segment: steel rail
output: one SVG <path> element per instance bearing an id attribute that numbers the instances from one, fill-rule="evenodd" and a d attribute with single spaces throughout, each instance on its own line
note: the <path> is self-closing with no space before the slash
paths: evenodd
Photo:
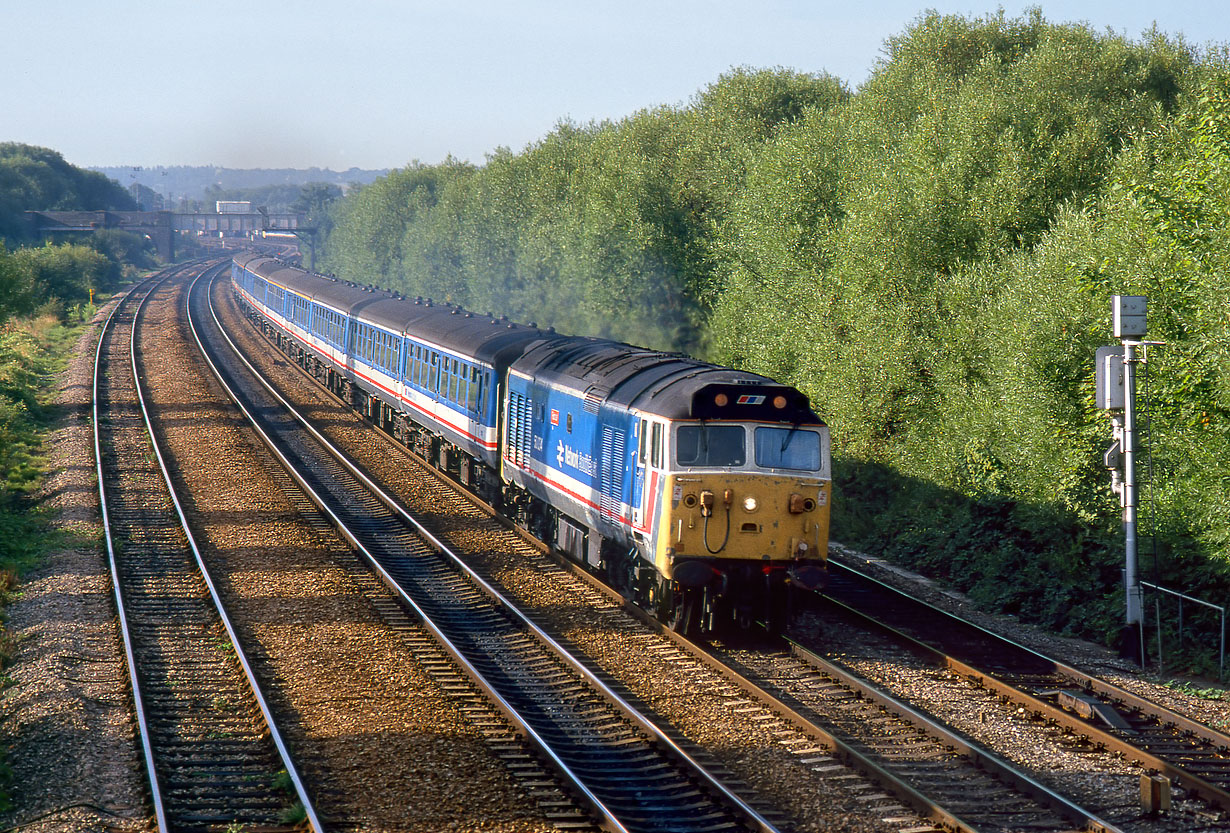
<path id="1" fill-rule="evenodd" d="M 210 573 L 202 557 L 180 502 L 155 433 L 144 394 L 137 358 L 136 333 L 141 312 L 157 287 L 155 284 L 140 301 L 134 313 L 129 345 L 132 371 L 138 402 L 151 446 L 177 516 L 201 575 L 247 679 L 252 693 L 262 713 L 265 725 L 293 784 L 308 821 L 317 833 L 324 833 L 324 828 L 291 757 L 233 624 L 230 619 Z M 156 817 L 161 832 L 169 829 L 165 808 L 154 767 L 154 756 L 140 696 L 133 650 L 127 627 L 117 566 L 106 505 L 98 414 L 98 368 L 96 355 L 95 385 L 94 389 L 95 449 L 106 540 L 125 645 L 144 751 L 154 797 Z M 162 276 L 160 283 L 187 271 L 186 267 Z M 202 275 L 221 266 L 204 268 Z"/>
<path id="2" fill-rule="evenodd" d="M 979 829 L 940 805 L 848 743 L 817 724 L 784 701 L 731 667 L 707 647 L 668 627 L 614 588 L 567 559 L 560 562 L 572 574 L 613 599 L 622 602 L 624 610 L 735 685 L 747 695 L 760 699 L 770 709 L 781 714 L 802 732 L 829 746 L 837 758 L 870 776 L 920 814 L 955 830 L 976 833 Z M 967 755 L 981 767 L 1000 776 L 1023 792 L 1063 816 L 1102 833 L 1124 833 L 1121 829 L 1093 814 L 1017 769 L 1007 762 L 864 680 L 787 640 L 793 654 L 856 691 L 861 697 L 875 702 L 925 732 Z"/>
<path id="3" fill-rule="evenodd" d="M 112 535 L 103 467 L 99 405 L 99 385 L 103 344 L 117 312 L 123 304 L 129 301 L 133 292 L 148 283 L 150 295 L 158 285 L 156 276 L 132 288 L 119 297 L 102 325 L 95 351 L 92 393 L 93 398 L 92 413 L 94 436 L 95 471 L 98 482 L 101 515 L 114 598 L 117 608 L 119 628 L 125 654 L 141 745 L 150 787 L 156 823 L 160 831 L 168 831 L 167 818 L 155 765 L 150 731 L 147 722 L 140 681 L 137 674 L 134 648 L 128 626 L 128 620 Z"/>
<path id="4" fill-rule="evenodd" d="M 869 625 L 963 677 L 1057 725 L 1061 726 L 1170 778 L 1204 799 L 1224 808 L 1230 808 L 1230 792 L 1081 718 L 996 677 L 994 673 L 959 660 L 940 649 L 825 595 L 824 602 Z M 927 605 L 935 614 L 1020 651 L 1046 666 L 1051 666 L 1056 674 L 1070 678 L 1076 685 L 1122 703 L 1225 750 L 1230 750 L 1230 737 L 1102 680 L 953 614 Z M 833 561 L 835 565 L 898 596 L 920 605 L 924 603 L 844 563 Z"/>
<path id="5" fill-rule="evenodd" d="M 1123 833 L 1119 828 L 1084 809 L 1064 796 L 1047 787 L 981 746 L 968 740 L 892 695 L 834 664 L 799 644 L 787 639 L 793 654 L 812 666 L 852 687 L 861 697 L 878 704 L 930 735 L 941 739 L 953 749 L 970 758 L 977 766 L 1010 782 L 1019 790 L 1055 810 L 1070 820 L 1079 822 L 1089 829 L 1110 833 Z"/>
<path id="6" fill-rule="evenodd" d="M 284 764 L 309 822 L 317 833 L 326 833 L 292 758 L 245 651 L 236 629 L 226 612 L 226 608 L 196 542 L 163 456 L 146 403 L 137 363 L 137 353 L 135 343 L 136 325 L 134 320 L 132 354 L 132 368 L 142 414 L 156 459 L 178 518 L 185 534 L 199 570 L 209 592 L 221 621 L 235 650 L 236 657 L 242 668 L 263 716 L 266 726 Z M 222 272 L 230 262 L 204 269 L 193 283 L 213 271 Z"/>
<path id="7" fill-rule="evenodd" d="M 537 638 L 675 758 L 681 762 L 708 787 L 735 808 L 762 833 L 779 833 L 777 828 L 715 777 L 655 724 L 613 690 L 487 581 L 413 516 L 394 498 L 372 480 L 342 451 L 335 446 L 284 398 L 248 360 L 228 336 L 209 298 L 209 307 L 216 327 L 236 356 L 262 385 L 312 437 L 368 489 L 370 493 L 413 528 L 421 538 L 468 577 L 494 601 L 532 632 Z M 580 792 L 601 818 L 605 829 L 626 833 L 627 829 L 569 766 L 552 751 L 549 744 L 498 692 L 479 670 L 463 657 L 460 651 L 344 524 L 278 449 L 234 392 L 209 356 L 193 320 L 189 315 L 190 328 L 203 354 L 221 383 L 255 429 L 292 476 L 395 593 L 410 606 L 446 649 L 478 684 L 493 697 L 499 707 L 547 756 L 552 765 Z"/>

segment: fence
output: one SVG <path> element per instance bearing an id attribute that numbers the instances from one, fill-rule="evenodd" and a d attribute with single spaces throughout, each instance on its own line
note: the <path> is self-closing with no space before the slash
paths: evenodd
<path id="1" fill-rule="evenodd" d="M 1226 642 L 1226 606 L 1217 605 L 1146 581 L 1140 581 L 1141 586 L 1155 591 L 1154 602 L 1156 621 L 1158 664 L 1164 670 L 1162 618 L 1162 601 L 1164 597 L 1172 597 L 1177 600 L 1178 616 L 1178 640 L 1181 645 L 1185 629 L 1184 614 L 1184 602 L 1189 603 L 1216 611 L 1219 615 L 1219 681 L 1224 681 Z"/>

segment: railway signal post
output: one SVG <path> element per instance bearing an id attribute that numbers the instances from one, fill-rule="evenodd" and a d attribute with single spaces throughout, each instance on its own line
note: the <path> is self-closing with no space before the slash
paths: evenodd
<path id="1" fill-rule="evenodd" d="M 1147 300 L 1144 296 L 1114 295 L 1112 299 L 1112 331 L 1121 346 L 1100 348 L 1097 352 L 1097 406 L 1109 412 L 1115 440 L 1105 456 L 1105 465 L 1111 473 L 1112 488 L 1118 496 L 1122 507 L 1125 548 L 1125 623 L 1121 633 L 1120 649 L 1122 654 L 1143 665 L 1145 655 L 1143 631 L 1143 601 L 1138 569 L 1137 544 L 1137 489 L 1135 467 L 1137 444 L 1135 396 L 1135 367 L 1143 361 L 1143 349 L 1145 345 Z"/>

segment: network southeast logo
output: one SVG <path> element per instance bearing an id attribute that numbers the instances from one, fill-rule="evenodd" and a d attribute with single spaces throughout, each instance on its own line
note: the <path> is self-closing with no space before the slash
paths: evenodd
<path id="1" fill-rule="evenodd" d="M 561 468 L 568 466 L 592 477 L 596 475 L 597 468 L 596 461 L 588 455 L 572 449 L 561 440 L 557 444 L 557 465 Z"/>

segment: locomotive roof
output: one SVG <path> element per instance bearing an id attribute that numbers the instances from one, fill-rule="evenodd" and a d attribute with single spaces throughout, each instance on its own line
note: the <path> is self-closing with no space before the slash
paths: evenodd
<path id="1" fill-rule="evenodd" d="M 509 360 L 512 354 L 519 354 L 524 346 L 537 340 L 559 338 L 552 333 L 513 323 L 502 317 L 475 314 L 456 305 L 435 303 L 421 298 L 411 299 L 386 290 L 347 282 L 288 266 L 271 258 L 239 256 L 234 261 L 259 275 L 368 323 L 424 340 L 455 353 L 493 364 Z"/>
<path id="2" fill-rule="evenodd" d="M 601 339 L 569 338 L 535 345 L 513 364 L 513 368 L 542 382 L 573 388 L 594 409 L 602 403 L 641 410 L 670 419 L 713 419 L 783 421 L 799 424 L 822 424 L 802 392 L 761 375 L 710 364 L 680 354 L 655 351 Z"/>

